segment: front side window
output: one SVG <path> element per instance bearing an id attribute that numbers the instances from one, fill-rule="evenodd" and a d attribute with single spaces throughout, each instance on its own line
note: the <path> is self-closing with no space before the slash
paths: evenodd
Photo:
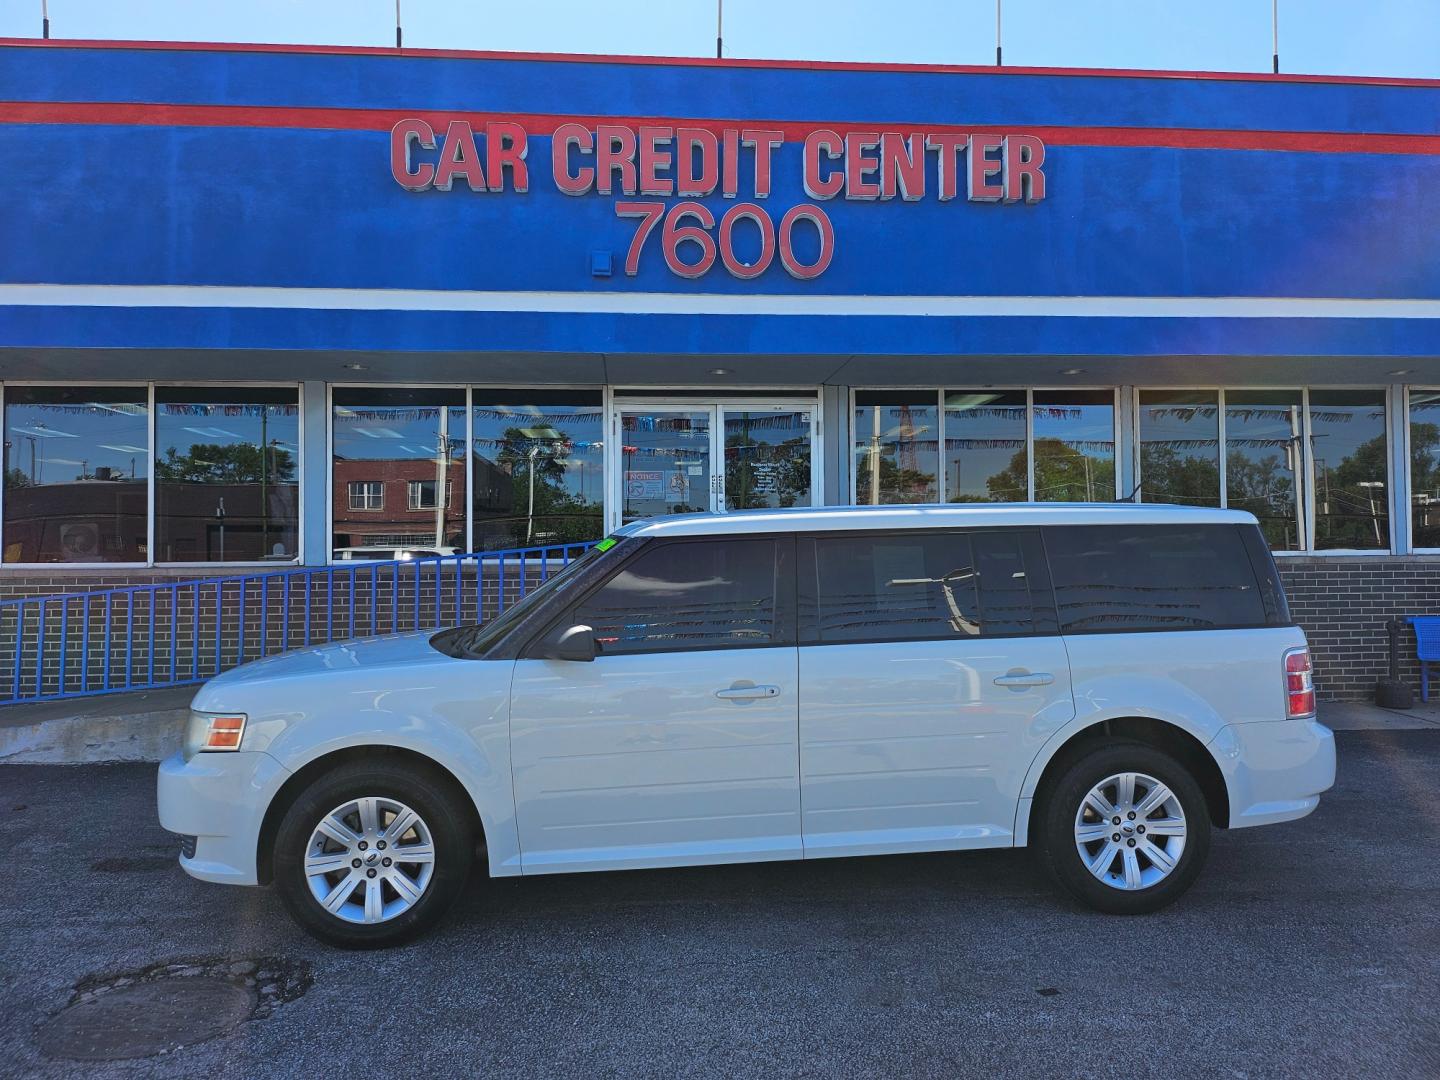
<path id="1" fill-rule="evenodd" d="M 776 624 L 776 566 L 774 541 L 765 539 L 662 543 L 647 548 L 575 608 L 572 622 L 592 626 L 599 651 L 604 655 L 779 644 L 783 637 Z"/>
<path id="2" fill-rule="evenodd" d="M 472 400 L 474 490 L 473 495 L 474 541 L 477 550 L 576 543 L 599 539 L 603 535 L 604 467 L 604 416 L 600 391 L 475 391 Z"/>
<path id="3" fill-rule="evenodd" d="M 1215 391 L 1141 390 L 1139 394 L 1139 428 L 1142 501 L 1193 506 L 1220 506 L 1220 456 L 1218 395 Z"/>
<path id="4" fill-rule="evenodd" d="M 446 554 L 463 549 L 465 542 L 465 516 L 453 504 L 436 505 L 435 494 L 442 482 L 463 492 L 465 485 L 466 412 L 462 390 L 335 388 L 332 401 L 333 490 L 349 493 L 349 498 L 334 505 L 332 541 L 335 557 L 374 557 L 362 550 L 400 546 L 421 547 Z M 430 484 L 430 499 L 419 502 L 398 497 L 410 484 Z M 397 498 L 383 499 L 386 484 L 396 483 Z"/>
<path id="5" fill-rule="evenodd" d="M 1189 630 L 1268 625 L 1265 606 L 1242 534 L 1237 526 L 1219 525 L 1078 526 L 1052 527 L 1043 529 L 1062 632 Z"/>
<path id="6" fill-rule="evenodd" d="M 862 391 L 855 394 L 854 441 L 857 503 L 863 505 L 929 503 L 939 500 L 938 451 L 939 430 L 938 395 L 934 392 L 894 392 Z"/>
<path id="7" fill-rule="evenodd" d="M 1038 390 L 1033 391 L 1033 448 L 1035 477 L 1034 494 L 1035 501 L 1106 502 L 1116 499 L 1114 394 L 1107 390 Z"/>
<path id="8" fill-rule="evenodd" d="M 820 537 L 813 540 L 815 580 L 813 588 L 816 633 L 821 643 L 950 639 L 1028 633 L 1033 630 L 1033 604 L 1018 532 L 958 532 Z"/>
<path id="9" fill-rule="evenodd" d="M 299 511 L 299 409 L 297 388 L 158 387 L 155 392 L 156 472 L 156 561 L 165 562 L 289 561 L 298 557 Z"/>
<path id="10" fill-rule="evenodd" d="M 150 466 L 148 393 L 145 387 L 8 387 L 4 396 L 4 562 L 49 563 L 143 563 L 148 557 L 147 487 Z"/>
<path id="11" fill-rule="evenodd" d="M 1315 505 L 1315 549 L 1389 549 L 1389 502 L 1385 391 L 1381 390 L 1311 390 L 1309 394 L 1312 477 Z"/>

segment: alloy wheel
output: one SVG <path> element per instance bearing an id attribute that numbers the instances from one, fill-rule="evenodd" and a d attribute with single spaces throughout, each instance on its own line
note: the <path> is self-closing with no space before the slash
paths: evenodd
<path id="1" fill-rule="evenodd" d="M 1167 878 L 1178 866 L 1185 847 L 1187 830 L 1184 808 L 1170 788 L 1155 778 L 1139 771 L 1112 774 L 1093 786 L 1083 799 L 1075 817 L 1074 830 L 1075 843 L 1082 862 L 1094 877 L 1116 890 L 1135 891 L 1148 888 Z"/>
<path id="2" fill-rule="evenodd" d="M 303 871 L 312 895 L 324 910 L 347 923 L 373 924 L 389 921 L 414 907 L 428 888 L 435 869 L 435 848 L 430 829 L 418 813 L 396 799 L 374 796 L 351 799 L 324 815 L 311 833 L 304 858 Z"/>

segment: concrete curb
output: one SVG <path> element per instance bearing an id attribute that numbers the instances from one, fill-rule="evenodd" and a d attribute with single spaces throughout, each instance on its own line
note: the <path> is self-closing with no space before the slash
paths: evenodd
<path id="1" fill-rule="evenodd" d="M 158 762 L 181 748 L 189 703 L 196 687 L 182 688 L 113 695 L 94 698 L 20 705 L 0 710 L 0 764 L 85 764 L 115 762 Z"/>

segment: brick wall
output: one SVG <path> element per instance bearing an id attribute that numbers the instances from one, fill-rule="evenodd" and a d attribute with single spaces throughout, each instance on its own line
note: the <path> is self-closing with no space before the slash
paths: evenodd
<path id="1" fill-rule="evenodd" d="M 1360 558 L 1326 557 L 1276 559 L 1294 617 L 1306 631 L 1311 646 L 1317 690 L 1320 700 L 1359 700 L 1372 696 L 1377 679 L 1388 674 L 1388 642 L 1384 623 L 1392 617 L 1420 614 L 1440 614 L 1440 556 L 1381 556 Z M 1419 692 L 1419 670 L 1414 633 L 1407 624 L 1401 635 L 1401 676 Z"/>

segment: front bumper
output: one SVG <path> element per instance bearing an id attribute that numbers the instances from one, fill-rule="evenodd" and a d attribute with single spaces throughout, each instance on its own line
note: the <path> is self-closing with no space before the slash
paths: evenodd
<path id="1" fill-rule="evenodd" d="M 1224 775 L 1230 800 L 1229 827 L 1239 828 L 1283 822 L 1307 816 L 1318 804 L 1320 795 L 1334 784 L 1336 768 L 1334 733 L 1313 718 L 1281 721 L 1265 721 L 1225 726 L 1209 746 Z"/>
<path id="2" fill-rule="evenodd" d="M 195 838 L 194 855 L 181 854 L 180 863 L 185 872 L 201 880 L 242 885 L 258 885 L 257 859 L 258 839 L 267 806 L 290 773 L 267 753 L 241 751 L 229 753 L 200 753 L 187 760 L 178 753 L 161 763 L 157 780 L 157 800 L 160 823 L 166 830 Z"/>

